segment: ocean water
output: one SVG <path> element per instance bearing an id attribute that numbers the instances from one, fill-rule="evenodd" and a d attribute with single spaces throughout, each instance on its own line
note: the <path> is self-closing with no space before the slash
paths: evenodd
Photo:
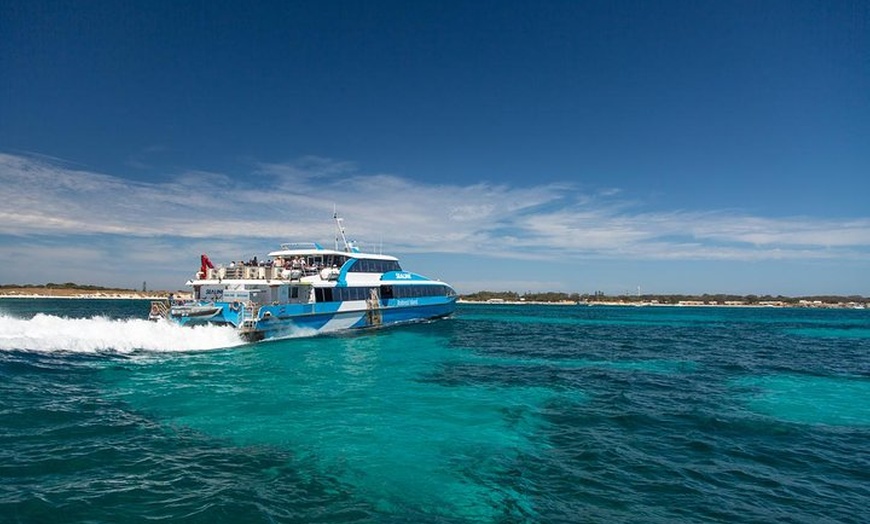
<path id="1" fill-rule="evenodd" d="M 215 327 L 187 329 L 145 321 L 147 301 L 0 299 L 0 522 L 190 522 L 454 523 L 473 522 L 723 522 L 870 523 L 870 310 L 462 305 L 452 319 L 345 335 L 294 338 L 251 345 L 237 340 L 231 331 Z"/>

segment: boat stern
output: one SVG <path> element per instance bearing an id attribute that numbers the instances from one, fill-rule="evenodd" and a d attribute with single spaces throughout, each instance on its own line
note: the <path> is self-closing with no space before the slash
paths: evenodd
<path id="1" fill-rule="evenodd" d="M 230 325 L 237 328 L 243 324 L 245 308 L 241 303 L 237 302 L 226 303 L 222 302 L 190 302 L 182 304 L 173 305 L 169 309 L 166 317 L 181 325 L 213 324 L 220 325 Z"/>

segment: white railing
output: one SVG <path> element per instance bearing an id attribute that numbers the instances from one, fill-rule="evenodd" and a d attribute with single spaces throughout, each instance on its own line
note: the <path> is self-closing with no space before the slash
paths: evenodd
<path id="1" fill-rule="evenodd" d="M 248 279 L 261 280 L 282 279 L 281 273 L 282 269 L 277 267 L 257 266 L 235 266 L 233 267 L 221 267 L 208 269 L 205 278 L 213 280 L 234 279 Z"/>

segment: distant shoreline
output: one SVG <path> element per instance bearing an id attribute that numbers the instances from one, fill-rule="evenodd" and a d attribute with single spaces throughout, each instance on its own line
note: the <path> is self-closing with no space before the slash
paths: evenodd
<path id="1" fill-rule="evenodd" d="M 183 292 L 155 291 L 149 291 L 143 292 L 139 291 L 115 289 L 103 289 L 91 290 L 71 288 L 16 287 L 0 288 L 0 298 L 31 299 L 113 299 L 136 300 L 156 300 L 167 299 L 170 293 L 180 298 L 184 298 L 190 294 Z"/>
<path id="2" fill-rule="evenodd" d="M 663 303 L 604 301 L 581 302 L 563 301 L 554 302 L 538 301 L 480 301 L 459 299 L 456 303 L 471 305 L 541 305 L 564 306 L 613 306 L 636 307 L 799 307 L 795 305 L 786 304 L 781 306 L 753 304 L 718 304 L 696 303 L 677 303 L 673 304 Z"/>
<path id="3" fill-rule="evenodd" d="M 555 301 L 551 302 L 543 301 L 527 301 L 487 300 L 483 301 L 475 300 L 459 299 L 456 303 L 471 305 L 541 305 L 583 307 L 608 306 L 623 307 L 706 307 L 729 308 L 809 308 L 832 309 L 852 309 L 861 310 L 869 308 L 862 302 L 838 302 L 802 301 L 795 303 L 784 302 L 742 303 L 731 302 L 725 303 L 694 301 L 682 301 L 675 303 L 669 303 L 634 301 Z"/>
<path id="4" fill-rule="evenodd" d="M 637 307 L 697 307 L 806 308 L 843 309 L 870 309 L 870 303 L 866 300 L 849 300 L 844 297 L 837 301 L 808 300 L 804 299 L 797 301 L 769 300 L 755 302 L 741 301 L 708 301 L 693 299 L 674 302 L 665 302 L 653 300 L 628 300 L 624 299 L 606 300 L 513 300 L 499 299 L 477 300 L 460 297 L 456 303 L 474 305 L 551 305 L 574 306 L 614 306 Z M 47 288 L 35 286 L 31 287 L 0 287 L 0 299 L 110 299 L 133 300 L 166 300 L 171 293 L 178 299 L 191 299 L 191 293 L 184 291 L 142 291 L 114 289 Z"/>
<path id="5" fill-rule="evenodd" d="M 130 295 L 69 295 L 42 295 L 38 294 L 30 295 L 4 294 L 0 293 L 0 299 L 19 299 L 23 300 L 48 299 L 74 300 L 83 299 L 127 300 L 159 300 L 167 297 L 153 297 Z"/>

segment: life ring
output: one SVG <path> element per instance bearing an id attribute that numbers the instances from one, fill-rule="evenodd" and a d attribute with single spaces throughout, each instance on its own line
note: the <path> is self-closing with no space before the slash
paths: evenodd
<path id="1" fill-rule="evenodd" d="M 241 305 L 240 302 L 236 301 L 235 301 L 230 304 L 230 309 L 233 311 L 237 312 L 241 309 Z"/>

